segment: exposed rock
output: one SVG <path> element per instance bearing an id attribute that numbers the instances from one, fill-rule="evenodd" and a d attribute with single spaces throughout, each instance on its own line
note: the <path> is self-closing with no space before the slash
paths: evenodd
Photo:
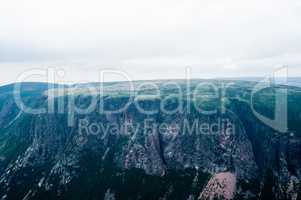
<path id="1" fill-rule="evenodd" d="M 224 173 L 219 173 L 214 175 L 209 181 L 207 185 L 203 190 L 199 197 L 200 200 L 212 200 L 217 198 L 218 199 L 224 199 L 229 200 L 233 199 L 236 191 L 236 177 L 233 173 L 227 172 L 222 172 Z"/>
<path id="2" fill-rule="evenodd" d="M 112 190 L 108 189 L 105 194 L 104 199 L 105 200 L 115 200 L 115 194 L 110 191 Z"/>

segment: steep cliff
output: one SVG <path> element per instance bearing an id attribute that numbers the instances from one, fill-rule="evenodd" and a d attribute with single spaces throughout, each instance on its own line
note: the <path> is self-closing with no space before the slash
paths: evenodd
<path id="1" fill-rule="evenodd" d="M 133 97 L 127 91 L 123 83 L 105 83 L 103 93 L 91 93 L 90 87 L 98 89 L 100 84 L 69 86 L 51 86 L 35 83 L 23 85 L 21 95 L 23 103 L 32 108 L 45 108 L 48 112 L 36 114 L 25 113 L 17 104 L 13 94 L 13 85 L 0 88 L 0 198 L 5 199 L 182 199 L 211 199 L 215 197 L 229 199 L 300 199 L 301 157 L 301 105 L 301 89 L 287 86 L 288 92 L 288 132 L 282 133 L 262 123 L 254 114 L 250 105 L 251 90 L 256 83 L 251 82 L 235 81 L 224 91 L 222 85 L 231 83 L 228 81 L 211 81 L 217 88 L 217 97 L 212 96 L 213 90 L 205 85 L 196 90 L 197 85 L 203 81 L 194 80 L 188 87 L 187 82 L 178 80 L 182 93 L 175 87 L 164 85 L 167 81 L 145 82 L 136 82 L 135 87 L 147 83 L 154 83 L 160 86 L 160 97 L 154 95 L 154 89 L 149 87 L 138 90 Z M 269 115 L 274 106 L 270 97 L 273 92 L 269 89 L 261 92 L 256 98 L 256 107 L 262 114 Z M 91 104 L 95 98 L 95 109 L 85 113 L 77 112 Z M 126 106 L 121 112 L 103 112 Z M 79 110 L 71 110 L 70 105 L 76 105 Z"/>

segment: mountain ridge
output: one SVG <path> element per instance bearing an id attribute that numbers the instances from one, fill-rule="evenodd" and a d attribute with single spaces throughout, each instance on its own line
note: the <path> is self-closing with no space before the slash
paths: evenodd
<path id="1" fill-rule="evenodd" d="M 209 116 L 198 112 L 186 98 L 182 99 L 184 107 L 189 107 L 191 112 L 184 111 L 168 114 L 161 112 L 154 114 L 143 114 L 132 104 L 122 112 L 115 114 L 105 114 L 95 111 L 88 114 L 74 114 L 74 120 L 78 123 L 83 119 L 89 119 L 90 123 L 103 124 L 124 124 L 128 122 L 137 125 L 150 118 L 158 123 L 167 125 L 166 132 L 161 133 L 157 129 L 153 132 L 146 134 L 138 128 L 139 134 L 127 134 L 124 130 L 117 134 L 87 134 L 81 139 L 78 126 L 68 126 L 68 111 L 34 115 L 26 113 L 21 113 L 13 98 L 13 93 L 5 88 L 5 92 L 0 94 L 0 169 L 0 198 L 5 199 L 17 199 L 26 197 L 28 199 L 53 199 L 82 198 L 87 194 L 91 199 L 109 196 L 119 199 L 137 199 L 152 194 L 154 199 L 179 199 L 198 198 L 205 187 L 210 178 L 219 173 L 233 173 L 237 179 L 237 187 L 234 198 L 251 199 L 268 198 L 264 195 L 272 191 L 275 199 L 293 199 L 300 196 L 300 190 L 299 186 L 301 165 L 300 152 L 301 143 L 300 138 L 300 110 L 297 105 L 300 99 L 300 89 L 288 86 L 289 94 L 289 130 L 293 135 L 279 133 L 261 122 L 254 115 L 248 104 L 249 92 L 257 82 L 234 81 L 234 85 L 229 87 L 225 96 L 227 109 L 232 112 L 218 112 Z M 221 130 L 215 135 L 193 134 L 187 135 L 172 129 L 174 123 L 183 126 L 186 119 L 191 126 L 195 119 L 211 124 L 215 123 L 219 118 L 232 120 L 235 125 L 235 134 L 229 135 L 226 130 Z M 121 106 L 130 98 L 128 94 L 119 92 L 125 89 L 118 83 L 109 83 L 108 94 L 97 96 L 97 105 L 103 104 L 104 109 Z M 45 92 L 49 87 L 29 84 L 22 93 L 23 101 L 34 107 L 47 107 L 49 99 L 45 97 Z M 219 110 L 219 99 L 208 99 L 211 90 L 204 87 L 197 93 L 207 101 L 201 101 L 202 107 L 208 109 L 217 106 Z M 145 99 L 138 99 L 144 109 L 160 108 L 161 100 Z M 271 91 L 263 91 L 258 98 L 260 111 L 266 112 L 267 101 Z M 79 93 L 75 93 L 75 102 L 82 106 L 90 103 Z M 163 98 L 177 93 L 173 87 L 161 88 Z M 177 107 L 177 98 L 174 97 L 164 105 L 169 109 Z M 139 92 L 149 95 L 153 88 L 144 88 Z M 221 84 L 229 81 L 212 81 L 220 91 Z M 67 107 L 70 100 L 63 94 L 64 106 Z M 60 98 L 54 98 L 54 104 L 57 110 Z M 192 84 L 192 88 L 203 81 L 194 80 Z M 186 88 L 186 84 L 182 81 L 178 81 L 181 88 Z M 157 183 L 160 187 L 151 188 L 152 182 Z M 83 183 L 88 184 L 80 191 L 78 190 Z M 144 183 L 144 187 L 140 188 L 138 183 Z M 132 182 L 130 177 L 138 175 Z M 167 81 L 157 81 L 162 85 Z M 184 96 L 190 96 L 184 91 Z"/>

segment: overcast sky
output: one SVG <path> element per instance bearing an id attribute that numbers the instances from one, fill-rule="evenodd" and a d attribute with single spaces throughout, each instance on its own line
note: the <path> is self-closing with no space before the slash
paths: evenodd
<path id="1" fill-rule="evenodd" d="M 273 70 L 283 65 L 289 66 L 289 76 L 301 76 L 301 0 L 105 0 L 25 0 L 0 0 L 0 84 L 16 81 L 17 76 L 22 72 L 34 68 L 41 68 L 52 67 L 65 70 L 65 82 L 98 81 L 98 71 L 102 69 L 121 69 L 134 79 L 181 78 L 185 78 L 185 67 L 189 66 L 191 70 L 191 78 L 197 78 L 243 76 L 263 76 L 273 72 Z"/>

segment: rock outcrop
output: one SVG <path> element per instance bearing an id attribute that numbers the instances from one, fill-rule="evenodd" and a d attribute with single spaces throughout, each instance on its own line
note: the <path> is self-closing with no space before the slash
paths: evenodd
<path id="1" fill-rule="evenodd" d="M 199 199 L 202 200 L 208 200 L 221 199 L 230 200 L 234 198 L 236 191 L 236 181 L 237 183 L 236 177 L 233 173 L 227 172 L 223 172 L 221 173 L 215 174 L 209 181 L 208 183 L 200 195 Z"/>

